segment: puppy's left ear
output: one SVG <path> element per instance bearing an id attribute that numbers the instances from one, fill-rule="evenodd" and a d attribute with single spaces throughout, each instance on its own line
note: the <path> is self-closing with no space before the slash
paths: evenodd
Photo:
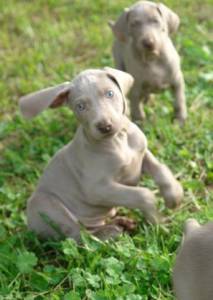
<path id="1" fill-rule="evenodd" d="M 119 17 L 116 22 L 110 21 L 108 23 L 113 32 L 115 36 L 120 42 L 124 43 L 127 41 L 128 37 L 128 35 L 127 20 L 129 12 L 129 8 L 125 8 L 123 12 Z"/>
<path id="2" fill-rule="evenodd" d="M 126 96 L 129 91 L 133 85 L 134 81 L 134 78 L 130 74 L 113 68 L 107 67 L 104 68 L 104 69 L 108 75 L 108 76 L 112 77 L 119 87 L 122 93 L 122 94 Z"/>
<path id="3" fill-rule="evenodd" d="M 168 33 L 171 34 L 175 33 L 178 29 L 180 22 L 180 20 L 177 14 L 173 12 L 173 11 L 163 4 L 159 3 L 158 5 L 157 3 L 157 8 L 159 12 L 166 22 L 168 29 Z"/>
<path id="4" fill-rule="evenodd" d="M 113 68 L 107 67 L 104 68 L 104 69 L 109 77 L 115 82 L 120 90 L 122 95 L 123 95 L 123 113 L 125 114 L 127 107 L 127 105 L 125 97 L 126 96 L 133 85 L 134 81 L 134 79 L 131 75 L 127 73 Z"/>

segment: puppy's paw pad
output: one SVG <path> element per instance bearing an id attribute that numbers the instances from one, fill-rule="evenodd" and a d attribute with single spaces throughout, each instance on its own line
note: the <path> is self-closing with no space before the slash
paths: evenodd
<path id="1" fill-rule="evenodd" d="M 137 225 L 136 221 L 133 220 L 127 217 L 121 216 L 116 217 L 113 221 L 113 224 L 120 226 L 126 231 L 131 232 L 135 230 L 137 226 Z"/>

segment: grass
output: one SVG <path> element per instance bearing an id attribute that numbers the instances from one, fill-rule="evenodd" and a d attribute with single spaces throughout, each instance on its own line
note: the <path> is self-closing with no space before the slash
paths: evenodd
<path id="1" fill-rule="evenodd" d="M 170 94 L 166 93 L 159 95 L 156 100 L 146 107 L 147 119 L 144 129 L 149 141 L 149 147 L 161 160 L 169 165 L 182 182 L 185 190 L 184 202 L 176 212 L 166 210 L 160 200 L 160 209 L 172 218 L 171 224 L 164 226 L 146 226 L 141 213 L 124 211 L 138 220 L 139 224 L 137 231 L 132 237 L 125 235 L 117 240 L 103 243 L 83 234 L 84 244 L 78 247 L 74 241 L 68 239 L 60 242 L 50 241 L 39 241 L 33 233 L 27 232 L 25 212 L 26 200 L 33 191 L 40 174 L 53 154 L 73 137 L 77 125 L 72 113 L 63 108 L 56 111 L 47 111 L 32 121 L 26 121 L 20 116 L 17 103 L 19 96 L 40 88 L 69 80 L 80 71 L 89 67 L 113 66 L 111 54 L 112 35 L 107 25 L 108 19 L 115 19 L 122 9 L 131 3 L 127 0 L 114 1 L 94 0 L 74 1 L 45 0 L 21 1 L 9 0 L 0 2 L 0 71 L 1 75 L 0 88 L 1 105 L 0 116 L 0 300 L 20 299 L 31 300 L 51 299 L 77 300 L 81 299 L 104 300 L 173 300 L 171 284 L 171 271 L 176 251 L 180 242 L 184 220 L 193 216 L 203 223 L 213 218 L 212 197 L 213 177 L 212 150 L 212 98 L 213 94 L 212 83 L 212 25 L 211 0 L 196 1 L 190 0 L 168 0 L 164 1 L 181 16 L 182 25 L 174 40 L 182 59 L 182 63 L 186 84 L 186 92 L 189 117 L 184 129 L 172 123 L 172 104 Z M 150 178 L 144 178 L 143 185 L 155 188 Z"/>

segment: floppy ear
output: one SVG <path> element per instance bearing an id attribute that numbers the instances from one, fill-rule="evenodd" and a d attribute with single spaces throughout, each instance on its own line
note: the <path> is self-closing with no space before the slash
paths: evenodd
<path id="1" fill-rule="evenodd" d="M 27 95 L 21 98 L 19 103 L 20 109 L 22 113 L 26 118 L 30 118 L 34 117 L 48 107 L 56 108 L 57 107 L 62 105 L 67 102 L 69 94 L 71 87 L 71 82 L 65 82 L 63 83 L 58 85 L 54 87 L 50 87 Z"/>
<path id="2" fill-rule="evenodd" d="M 170 9 L 163 4 L 159 3 L 158 5 L 157 3 L 157 8 L 159 12 L 165 20 L 167 24 L 169 34 L 175 33 L 177 30 L 179 26 L 180 22 L 180 20 L 177 14 L 175 13 Z"/>
<path id="3" fill-rule="evenodd" d="M 134 78 L 130 74 L 113 68 L 107 67 L 104 68 L 104 69 L 107 73 L 110 76 L 115 80 L 119 87 L 122 93 L 122 94 L 126 96 L 132 86 L 134 82 Z"/>
<path id="4" fill-rule="evenodd" d="M 129 11 L 129 9 L 127 8 L 125 8 L 124 11 L 117 20 L 116 22 L 109 21 L 109 23 L 108 23 L 117 39 L 122 42 L 126 42 L 128 37 L 127 38 L 128 33 L 127 22 L 127 18 Z"/>

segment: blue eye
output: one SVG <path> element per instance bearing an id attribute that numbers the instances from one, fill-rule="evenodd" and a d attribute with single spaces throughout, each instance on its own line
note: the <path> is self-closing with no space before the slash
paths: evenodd
<path id="1" fill-rule="evenodd" d="M 78 103 L 76 106 L 77 111 L 81 112 L 85 110 L 86 106 L 84 103 Z"/>
<path id="2" fill-rule="evenodd" d="M 106 97 L 109 98 L 113 98 L 114 94 L 115 93 L 111 90 L 108 90 L 106 93 Z"/>

